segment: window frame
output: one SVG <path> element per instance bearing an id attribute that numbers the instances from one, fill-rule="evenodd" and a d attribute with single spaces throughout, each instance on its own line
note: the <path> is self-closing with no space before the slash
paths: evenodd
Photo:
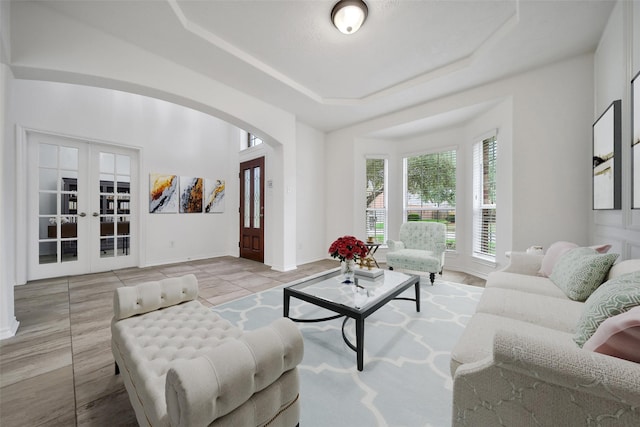
<path id="1" fill-rule="evenodd" d="M 486 261 L 495 262 L 497 253 L 497 229 L 498 225 L 497 206 L 497 200 L 498 150 L 498 134 L 497 130 L 477 138 L 473 145 L 472 161 L 473 165 L 473 193 L 472 256 Z M 486 144 L 493 143 L 493 147 L 486 151 Z M 489 160 L 492 164 L 486 164 L 487 155 L 492 156 Z M 492 181 L 487 182 L 486 177 L 492 176 Z M 492 223 L 494 230 L 489 230 Z M 493 166 L 493 172 L 489 169 Z"/>
<path id="2" fill-rule="evenodd" d="M 458 146 L 447 146 L 427 151 L 412 153 L 407 153 L 403 155 L 403 208 L 402 212 L 403 218 L 403 223 L 408 221 L 408 216 L 411 211 L 421 211 L 420 218 L 423 218 L 423 212 L 438 212 L 438 218 L 441 212 L 445 213 L 445 220 L 452 210 L 454 221 L 451 223 L 447 222 L 447 239 L 446 252 L 456 252 L 458 243 L 456 222 L 458 214 L 457 209 L 458 185 L 458 166 L 460 153 Z M 452 205 L 433 207 L 423 207 L 417 208 L 414 206 L 409 206 L 408 172 L 409 162 L 409 158 L 433 155 L 436 155 L 453 152 L 453 156 L 455 163 L 455 170 L 454 175 L 455 179 L 454 188 L 456 202 Z"/>
<path id="3" fill-rule="evenodd" d="M 250 148 L 255 147 L 263 143 L 263 139 L 250 132 L 247 132 L 247 148 Z"/>
<path id="4" fill-rule="evenodd" d="M 383 207 L 379 208 L 371 208 L 365 203 L 365 233 L 367 237 L 371 236 L 374 237 L 374 242 L 386 248 L 386 243 L 389 237 L 389 191 L 388 193 L 389 185 L 389 161 L 388 157 L 384 156 L 367 155 L 365 159 L 365 200 L 369 192 L 369 183 L 367 178 L 368 172 L 369 160 L 383 160 Z M 382 240 L 378 239 L 377 227 L 380 211 L 382 211 L 383 223 L 382 236 Z M 373 234 L 371 233 L 370 220 L 370 212 L 375 211 L 375 222 Z"/>

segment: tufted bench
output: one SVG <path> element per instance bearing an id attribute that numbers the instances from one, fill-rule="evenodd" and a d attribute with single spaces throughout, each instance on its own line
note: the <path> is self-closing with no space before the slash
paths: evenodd
<path id="1" fill-rule="evenodd" d="M 194 274 L 117 289 L 114 295 L 114 317 L 111 324 L 112 338 L 112 350 L 116 363 L 116 372 L 121 374 L 139 424 L 143 426 L 296 426 L 299 421 L 299 384 L 297 367 L 303 356 L 302 336 L 290 319 L 280 318 L 270 325 L 245 333 L 197 302 L 198 286 Z"/>

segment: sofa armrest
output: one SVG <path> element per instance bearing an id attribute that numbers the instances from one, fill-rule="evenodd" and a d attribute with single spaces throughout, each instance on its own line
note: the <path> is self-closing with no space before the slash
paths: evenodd
<path id="1" fill-rule="evenodd" d="M 158 281 L 144 283 L 134 286 L 128 286 L 117 288 L 114 294 L 113 308 L 114 310 L 114 319 L 119 320 L 140 314 L 146 313 L 188 301 L 196 299 L 198 295 L 198 287 L 197 278 L 192 273 L 181 277 L 169 278 Z"/>
<path id="2" fill-rule="evenodd" d="M 453 415 L 454 425 L 496 425 L 500 421 L 508 425 L 518 424 L 517 420 L 534 420 L 541 425 L 586 425 L 589 421 L 611 416 L 622 425 L 640 425 L 640 413 L 637 408 L 640 404 L 640 366 L 635 363 L 581 349 L 570 343 L 556 342 L 547 337 L 528 336 L 497 330 L 492 355 L 479 362 L 460 366 L 454 375 L 454 398 Z"/>
<path id="3" fill-rule="evenodd" d="M 405 244 L 401 241 L 387 240 L 388 250 L 390 252 L 396 251 L 400 250 L 405 249 Z"/>
<path id="4" fill-rule="evenodd" d="M 510 253 L 510 263 L 500 271 L 514 273 L 536 276 L 541 268 L 544 255 L 540 254 L 530 254 L 523 252 L 514 252 L 516 251 Z"/>
<path id="5" fill-rule="evenodd" d="M 176 360 L 167 373 L 165 391 L 168 416 L 171 426 L 183 426 L 208 425 L 214 420 L 229 413 L 244 403 L 255 393 L 269 386 L 284 373 L 296 367 L 303 358 L 303 339 L 297 327 L 289 318 L 280 318 L 270 325 L 244 334 L 240 339 L 227 342 L 207 354 L 193 360 Z"/>

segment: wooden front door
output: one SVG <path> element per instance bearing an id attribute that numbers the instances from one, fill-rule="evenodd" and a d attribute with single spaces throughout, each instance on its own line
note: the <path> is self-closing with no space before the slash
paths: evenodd
<path id="1" fill-rule="evenodd" d="M 241 163 L 240 170 L 240 257 L 262 262 L 264 262 L 264 174 L 264 156 L 253 160 Z"/>

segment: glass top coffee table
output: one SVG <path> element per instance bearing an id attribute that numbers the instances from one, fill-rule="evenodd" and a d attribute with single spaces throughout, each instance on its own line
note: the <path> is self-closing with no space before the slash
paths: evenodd
<path id="1" fill-rule="evenodd" d="M 290 319 L 297 322 L 320 322 L 345 317 L 342 327 L 342 335 L 345 342 L 357 355 L 357 367 L 359 371 L 363 371 L 364 333 L 365 319 L 391 300 L 396 299 L 415 301 L 416 311 L 420 312 L 420 299 L 419 276 L 385 270 L 383 275 L 376 278 L 369 278 L 356 274 L 356 283 L 342 283 L 343 279 L 339 268 L 293 282 L 284 288 L 284 316 L 289 317 L 290 298 L 294 297 L 336 313 L 335 316 L 313 319 Z M 356 345 L 352 344 L 346 336 L 344 329 L 346 323 L 349 318 L 354 319 L 356 328 Z M 415 287 L 415 299 L 411 298 L 397 297 L 411 286 Z"/>

